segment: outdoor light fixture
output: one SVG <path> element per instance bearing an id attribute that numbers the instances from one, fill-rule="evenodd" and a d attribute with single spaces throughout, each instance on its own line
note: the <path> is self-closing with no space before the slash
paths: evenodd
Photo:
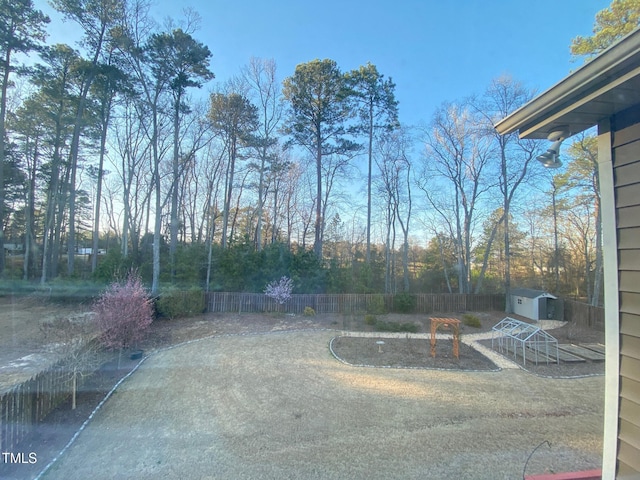
<path id="1" fill-rule="evenodd" d="M 559 152 L 562 142 L 570 135 L 568 127 L 559 127 L 559 129 L 548 134 L 548 140 L 554 142 L 547 150 L 546 152 L 537 157 L 537 160 L 541 162 L 546 168 L 559 168 L 562 164 L 559 158 Z"/>

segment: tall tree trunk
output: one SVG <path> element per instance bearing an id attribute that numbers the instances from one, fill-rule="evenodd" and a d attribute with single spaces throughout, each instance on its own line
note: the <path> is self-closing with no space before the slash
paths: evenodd
<path id="1" fill-rule="evenodd" d="M 273 211 L 272 226 L 271 239 L 271 243 L 275 243 L 278 238 L 278 223 L 277 219 L 278 207 L 278 200 L 279 188 L 277 180 L 273 191 Z M 290 231 L 288 235 L 290 239 Z"/>
<path id="2" fill-rule="evenodd" d="M 50 271 L 49 278 L 54 278 L 58 276 L 59 262 L 61 257 L 62 245 L 62 232 L 65 215 L 64 215 L 70 174 L 70 170 L 67 165 L 64 172 L 64 178 L 61 178 L 58 186 L 58 190 L 54 193 L 53 201 L 54 217 L 54 224 L 52 233 L 51 252 L 50 258 L 48 259 Z"/>
<path id="3" fill-rule="evenodd" d="M 486 245 L 485 251 L 483 255 L 483 261 L 481 269 L 475 286 L 474 293 L 477 294 L 481 293 L 482 287 L 483 282 L 488 265 L 488 260 L 490 255 L 493 242 L 495 239 L 499 225 L 501 224 L 504 218 L 504 214 L 496 223 L 493 227 Z"/>
<path id="4" fill-rule="evenodd" d="M 406 180 L 407 190 L 407 197 L 406 201 L 407 207 L 407 213 L 406 222 L 403 222 L 398 211 L 398 217 L 403 234 L 403 288 L 405 292 L 409 292 L 410 285 L 409 282 L 409 262 L 408 258 L 409 254 L 409 233 L 410 221 L 412 210 L 411 183 L 411 177 L 410 172 L 411 166 L 409 162 L 407 162 Z"/>
<path id="5" fill-rule="evenodd" d="M 107 131 L 109 123 L 111 103 L 110 100 L 105 108 L 104 104 L 101 117 L 103 118 L 103 123 L 101 131 L 100 145 L 99 162 L 97 180 L 95 206 L 92 246 L 92 252 L 91 273 L 96 272 L 97 264 L 99 242 L 100 210 L 102 198 L 102 187 L 104 172 L 103 168 L 104 164 L 104 159 L 106 148 Z"/>
<path id="6" fill-rule="evenodd" d="M 259 176 L 258 193 L 257 220 L 255 234 L 255 247 L 258 251 L 262 251 L 262 222 L 264 203 L 265 190 L 264 183 L 265 160 L 267 155 L 266 148 L 263 147 L 261 156 L 261 160 Z"/>
<path id="7" fill-rule="evenodd" d="M 314 243 L 314 251 L 318 259 L 322 261 L 323 252 L 322 229 L 323 229 L 322 206 L 322 157 L 320 132 L 318 131 L 317 141 L 316 162 L 316 196 L 317 194 L 316 207 L 315 234 Z"/>
<path id="8" fill-rule="evenodd" d="M 589 249 L 589 241 L 588 234 L 585 232 L 582 239 L 583 249 L 584 266 L 585 290 L 587 293 L 587 300 L 589 304 L 592 304 L 592 296 L 591 273 L 591 257 Z"/>
<path id="9" fill-rule="evenodd" d="M 385 293 L 387 294 L 392 293 L 391 282 L 391 224 L 393 220 L 393 216 L 392 211 L 391 202 L 387 202 L 387 219 L 386 238 L 385 261 Z"/>
<path id="10" fill-rule="evenodd" d="M 175 278 L 176 270 L 175 260 L 178 238 L 178 191 L 179 169 L 179 123 L 180 125 L 179 113 L 181 97 L 179 91 L 174 104 L 173 133 L 173 148 L 172 171 L 173 177 L 172 181 L 171 200 L 170 227 L 170 246 L 169 250 L 170 256 L 170 275 L 172 282 Z"/>
<path id="11" fill-rule="evenodd" d="M 67 268 L 68 275 L 73 275 L 75 266 L 76 234 L 75 222 L 76 214 L 76 183 L 78 162 L 80 146 L 80 138 L 83 127 L 83 121 L 86 104 L 86 99 L 96 74 L 98 53 L 96 53 L 92 69 L 89 74 L 81 91 L 76 114 L 69 155 L 69 162 L 71 171 L 69 187 L 69 228 L 67 240 L 68 253 Z"/>
<path id="12" fill-rule="evenodd" d="M 591 305 L 595 306 L 599 306 L 600 302 L 600 292 L 602 284 L 603 272 L 603 256 L 602 233 L 602 224 L 599 197 L 596 207 L 596 216 L 595 220 L 596 232 L 596 253 L 595 272 L 593 286 L 593 292 L 591 301 Z"/>
<path id="13" fill-rule="evenodd" d="M 371 257 L 371 221 L 372 199 L 372 164 L 373 156 L 372 152 L 373 148 L 373 104 L 370 104 L 369 112 L 368 149 L 368 165 L 367 188 L 367 210 L 366 255 L 366 263 L 370 265 Z"/>
<path id="14" fill-rule="evenodd" d="M 160 261 L 161 225 L 162 210 L 160 171 L 159 172 L 160 162 L 158 147 L 158 140 L 157 103 L 154 102 L 152 109 L 153 132 L 151 141 L 152 145 L 153 177 L 155 196 L 155 214 L 153 244 L 153 260 L 152 283 L 151 294 L 157 295 L 159 288 Z M 149 198 L 149 204 L 148 211 L 150 211 L 150 195 Z"/>
<path id="15" fill-rule="evenodd" d="M 600 302 L 600 293 L 602 285 L 603 273 L 603 255 L 602 232 L 601 200 L 600 193 L 600 180 L 597 160 L 593 162 L 595 165 L 594 186 L 595 206 L 594 204 L 595 214 L 595 225 L 596 247 L 596 257 L 593 287 L 593 293 L 591 297 L 591 305 L 595 306 L 599 306 Z"/>
<path id="16" fill-rule="evenodd" d="M 396 262 L 395 243 L 396 239 L 395 216 L 395 212 L 393 215 L 393 220 L 391 224 L 391 278 L 391 293 L 396 295 L 397 291 L 396 266 Z M 393 209 L 397 212 L 397 207 Z"/>
<path id="17" fill-rule="evenodd" d="M 501 142 L 501 179 L 503 190 L 503 212 L 504 234 L 504 242 L 505 264 L 504 274 L 505 296 L 505 313 L 513 313 L 513 307 L 511 297 L 511 291 L 510 260 L 511 256 L 510 251 L 510 238 L 509 234 L 510 218 L 510 203 L 508 193 L 508 183 L 506 157 L 504 145 Z"/>
<path id="18" fill-rule="evenodd" d="M 229 162 L 227 168 L 225 195 L 223 218 L 222 240 L 221 243 L 223 249 L 227 247 L 228 242 L 227 235 L 232 194 L 236 155 L 236 139 L 234 134 L 230 140 L 229 151 Z"/>
<path id="19" fill-rule="evenodd" d="M 80 136 L 84 126 L 83 121 L 86 105 L 87 97 L 92 84 L 97 74 L 98 64 L 101 53 L 107 26 L 103 22 L 95 44 L 96 46 L 91 63 L 91 67 L 81 86 L 72 137 L 69 156 L 69 160 L 71 167 L 71 182 L 69 190 L 69 223 L 68 246 L 68 255 L 67 270 L 69 275 L 74 274 L 75 260 L 76 240 L 75 236 L 76 196 L 76 176 L 80 145 Z"/>
<path id="20" fill-rule="evenodd" d="M 206 240 L 208 249 L 207 262 L 206 282 L 205 287 L 205 291 L 208 292 L 210 288 L 210 283 L 212 264 L 212 256 L 213 242 L 215 230 L 215 215 L 216 205 L 210 205 L 209 215 L 207 215 L 207 227 Z"/>
<path id="21" fill-rule="evenodd" d="M 448 290 L 448 291 L 451 295 L 452 289 L 445 257 L 444 252 L 444 250 L 440 236 L 437 233 L 438 243 L 443 270 Z"/>
<path id="22" fill-rule="evenodd" d="M 122 225 L 123 232 L 122 234 L 121 253 L 124 259 L 127 257 L 129 252 L 128 250 L 129 236 L 129 209 L 126 205 L 123 210 L 123 227 Z"/>
<path id="23" fill-rule="evenodd" d="M 235 232 L 238 214 L 240 209 L 240 205 L 241 197 L 244 189 L 246 178 L 246 174 L 240 186 L 236 201 L 236 204 L 234 210 L 233 217 L 231 222 L 230 237 L 232 240 L 235 236 Z M 248 171 L 247 174 L 248 176 Z"/>
<path id="24" fill-rule="evenodd" d="M 33 277 L 34 273 L 34 268 L 37 251 L 35 240 L 35 199 L 36 179 L 39 153 L 38 148 L 38 139 L 36 138 L 34 142 L 33 150 L 32 163 L 29 174 L 25 224 L 26 222 L 25 243 L 25 250 L 23 266 L 23 279 L 26 281 Z"/>
<path id="25" fill-rule="evenodd" d="M 6 161 L 5 142 L 6 129 L 5 128 L 5 122 L 7 106 L 7 95 L 9 83 L 11 52 L 11 48 L 7 48 L 3 61 L 5 66 L 3 75 L 0 102 L 0 277 L 3 276 L 5 267 L 4 231 L 5 217 L 5 188 L 4 169 Z"/>
<path id="26" fill-rule="evenodd" d="M 153 248 L 153 264 L 152 287 L 152 294 L 157 295 L 159 288 L 160 260 L 161 226 L 162 209 L 161 200 L 161 187 L 159 165 L 157 165 L 154 174 L 155 198 L 155 207 L 156 211 L 154 225 Z"/>
<path id="27" fill-rule="evenodd" d="M 67 274 L 71 276 L 74 272 L 75 264 L 75 252 L 76 248 L 75 231 L 75 222 L 76 210 L 75 206 L 76 200 L 76 188 L 77 166 L 77 152 L 75 156 L 70 157 L 71 167 L 71 171 L 69 189 L 69 220 L 67 242 Z M 72 143 L 72 150 L 74 149 L 73 142 Z M 74 148 L 77 150 L 77 146 Z"/>

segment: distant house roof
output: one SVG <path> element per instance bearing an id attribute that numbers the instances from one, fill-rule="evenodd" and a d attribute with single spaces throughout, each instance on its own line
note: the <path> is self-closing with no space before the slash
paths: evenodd
<path id="1" fill-rule="evenodd" d="M 524 288 L 511 289 L 511 296 L 518 296 L 522 297 L 531 298 L 546 297 L 556 299 L 557 297 L 544 291 L 540 290 Z"/>

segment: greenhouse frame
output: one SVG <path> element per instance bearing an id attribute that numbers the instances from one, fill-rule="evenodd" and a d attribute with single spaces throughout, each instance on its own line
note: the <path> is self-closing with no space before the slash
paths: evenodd
<path id="1" fill-rule="evenodd" d="M 523 365 L 526 366 L 527 356 L 532 357 L 537 365 L 540 360 L 544 361 L 548 364 L 552 361 L 559 363 L 558 343 L 557 339 L 539 327 L 510 317 L 505 317 L 492 328 L 493 332 L 492 337 L 492 349 L 494 349 L 494 341 L 497 341 L 497 350 L 504 355 L 512 354 L 515 362 L 519 353 L 523 360 Z"/>

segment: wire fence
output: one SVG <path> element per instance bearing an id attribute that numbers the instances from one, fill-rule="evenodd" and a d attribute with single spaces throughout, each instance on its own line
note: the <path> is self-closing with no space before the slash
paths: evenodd
<path id="1" fill-rule="evenodd" d="M 18 444 L 33 431 L 36 425 L 72 395 L 75 376 L 75 386 L 78 391 L 85 382 L 95 371 L 102 362 L 106 361 L 109 355 L 105 353 L 100 355 L 101 360 L 87 361 L 88 356 L 78 356 L 77 353 L 93 347 L 85 345 L 71 355 L 56 361 L 26 381 L 0 391 L 0 452 L 16 452 Z"/>
<path id="2" fill-rule="evenodd" d="M 32 431 L 35 425 L 44 419 L 48 414 L 69 397 L 72 377 L 71 371 L 65 367 L 65 363 L 61 361 L 34 376 L 29 380 L 17 385 L 7 392 L 0 394 L 0 452 L 15 452 L 17 444 Z"/>

